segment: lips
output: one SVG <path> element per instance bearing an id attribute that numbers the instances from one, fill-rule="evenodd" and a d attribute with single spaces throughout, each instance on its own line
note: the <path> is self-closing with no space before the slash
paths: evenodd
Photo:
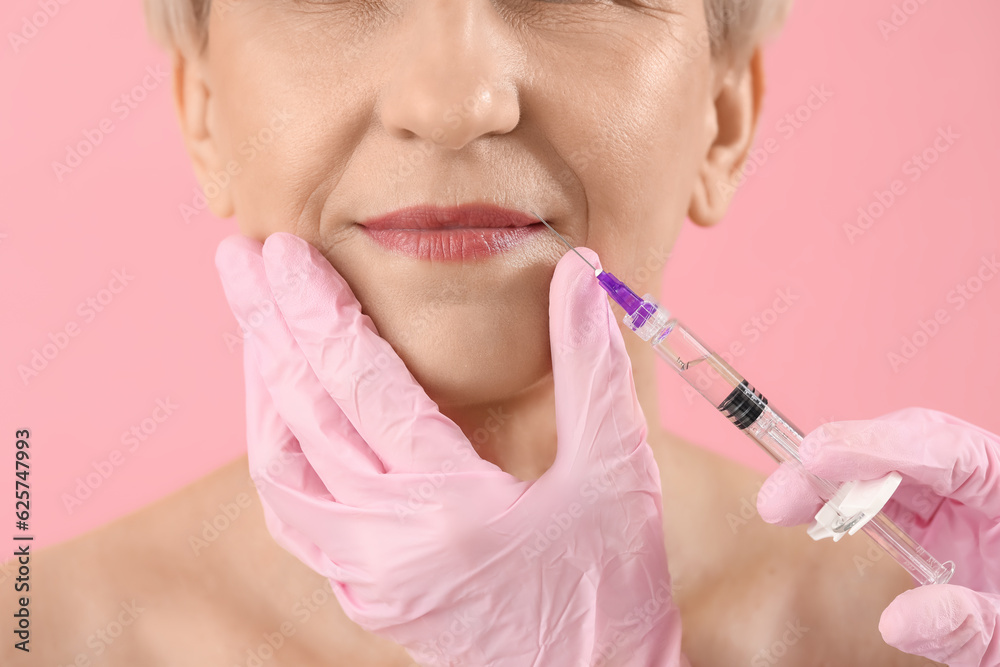
<path id="1" fill-rule="evenodd" d="M 542 232 L 541 223 L 534 217 L 522 212 L 486 204 L 467 204 L 455 207 L 418 206 L 401 209 L 360 223 L 371 240 L 385 249 L 420 259 L 439 260 L 465 260 L 486 258 L 512 249 Z"/>

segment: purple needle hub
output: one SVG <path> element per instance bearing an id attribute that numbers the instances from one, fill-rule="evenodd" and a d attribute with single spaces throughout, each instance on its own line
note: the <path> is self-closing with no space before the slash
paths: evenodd
<path id="1" fill-rule="evenodd" d="M 639 329 L 654 312 L 654 307 L 646 302 L 612 274 L 602 270 L 596 276 L 601 286 L 617 304 L 621 306 L 632 319 L 632 329 Z"/>

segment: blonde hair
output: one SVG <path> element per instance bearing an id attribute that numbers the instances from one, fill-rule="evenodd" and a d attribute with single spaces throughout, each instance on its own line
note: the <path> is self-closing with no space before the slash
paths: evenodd
<path id="1" fill-rule="evenodd" d="M 716 57 L 725 56 L 738 59 L 748 57 L 755 47 L 778 32 L 784 24 L 791 7 L 792 0 L 703 0 L 712 54 Z"/>
<path id="2" fill-rule="evenodd" d="M 703 0 L 708 28 L 708 38 L 713 56 L 739 58 L 747 56 L 755 46 L 778 31 L 783 24 L 790 8 L 792 0 Z M 155 41 L 165 48 L 177 49 L 189 53 L 201 53 L 208 41 L 208 22 L 212 0 L 143 0 L 148 30 Z M 215 0 L 228 5 L 236 0 Z"/>

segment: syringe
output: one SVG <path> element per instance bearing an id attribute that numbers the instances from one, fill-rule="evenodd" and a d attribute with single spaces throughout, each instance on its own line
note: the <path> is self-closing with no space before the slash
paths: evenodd
<path id="1" fill-rule="evenodd" d="M 839 486 L 804 470 L 798 452 L 804 434 L 767 403 L 767 399 L 725 361 L 709 349 L 648 294 L 641 298 L 610 273 L 595 268 L 560 234 L 535 212 L 538 218 L 585 262 L 594 269 L 597 280 L 610 297 L 625 310 L 624 323 L 646 342 L 698 392 L 779 463 L 790 462 L 809 482 L 825 504 L 808 531 L 815 540 L 831 536 L 835 541 L 844 535 L 862 530 L 911 574 L 918 584 L 947 583 L 954 571 L 954 562 L 940 563 L 882 512 L 881 508 L 899 484 L 900 474 L 894 472 L 882 479 L 863 482 L 847 482 Z"/>

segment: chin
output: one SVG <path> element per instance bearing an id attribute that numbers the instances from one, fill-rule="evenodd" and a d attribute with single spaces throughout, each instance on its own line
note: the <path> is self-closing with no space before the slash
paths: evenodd
<path id="1" fill-rule="evenodd" d="M 384 291 L 368 301 L 367 311 L 381 337 L 389 343 L 430 398 L 442 406 L 464 406 L 498 404 L 521 392 L 551 372 L 548 323 L 547 282 L 536 281 L 528 288 L 514 286 L 500 293 L 485 290 L 486 297 L 472 298 L 467 290 L 456 296 L 427 295 L 388 289 L 384 280 L 378 287 Z"/>
<path id="2" fill-rule="evenodd" d="M 470 334 L 456 338 L 453 332 L 442 332 L 440 336 L 423 336 L 419 339 L 398 344 L 393 341 L 390 333 L 384 334 L 428 396 L 442 407 L 456 407 L 479 405 L 501 404 L 551 373 L 551 360 L 547 336 L 531 339 L 530 345 L 517 338 L 504 345 L 502 340 Z"/>

